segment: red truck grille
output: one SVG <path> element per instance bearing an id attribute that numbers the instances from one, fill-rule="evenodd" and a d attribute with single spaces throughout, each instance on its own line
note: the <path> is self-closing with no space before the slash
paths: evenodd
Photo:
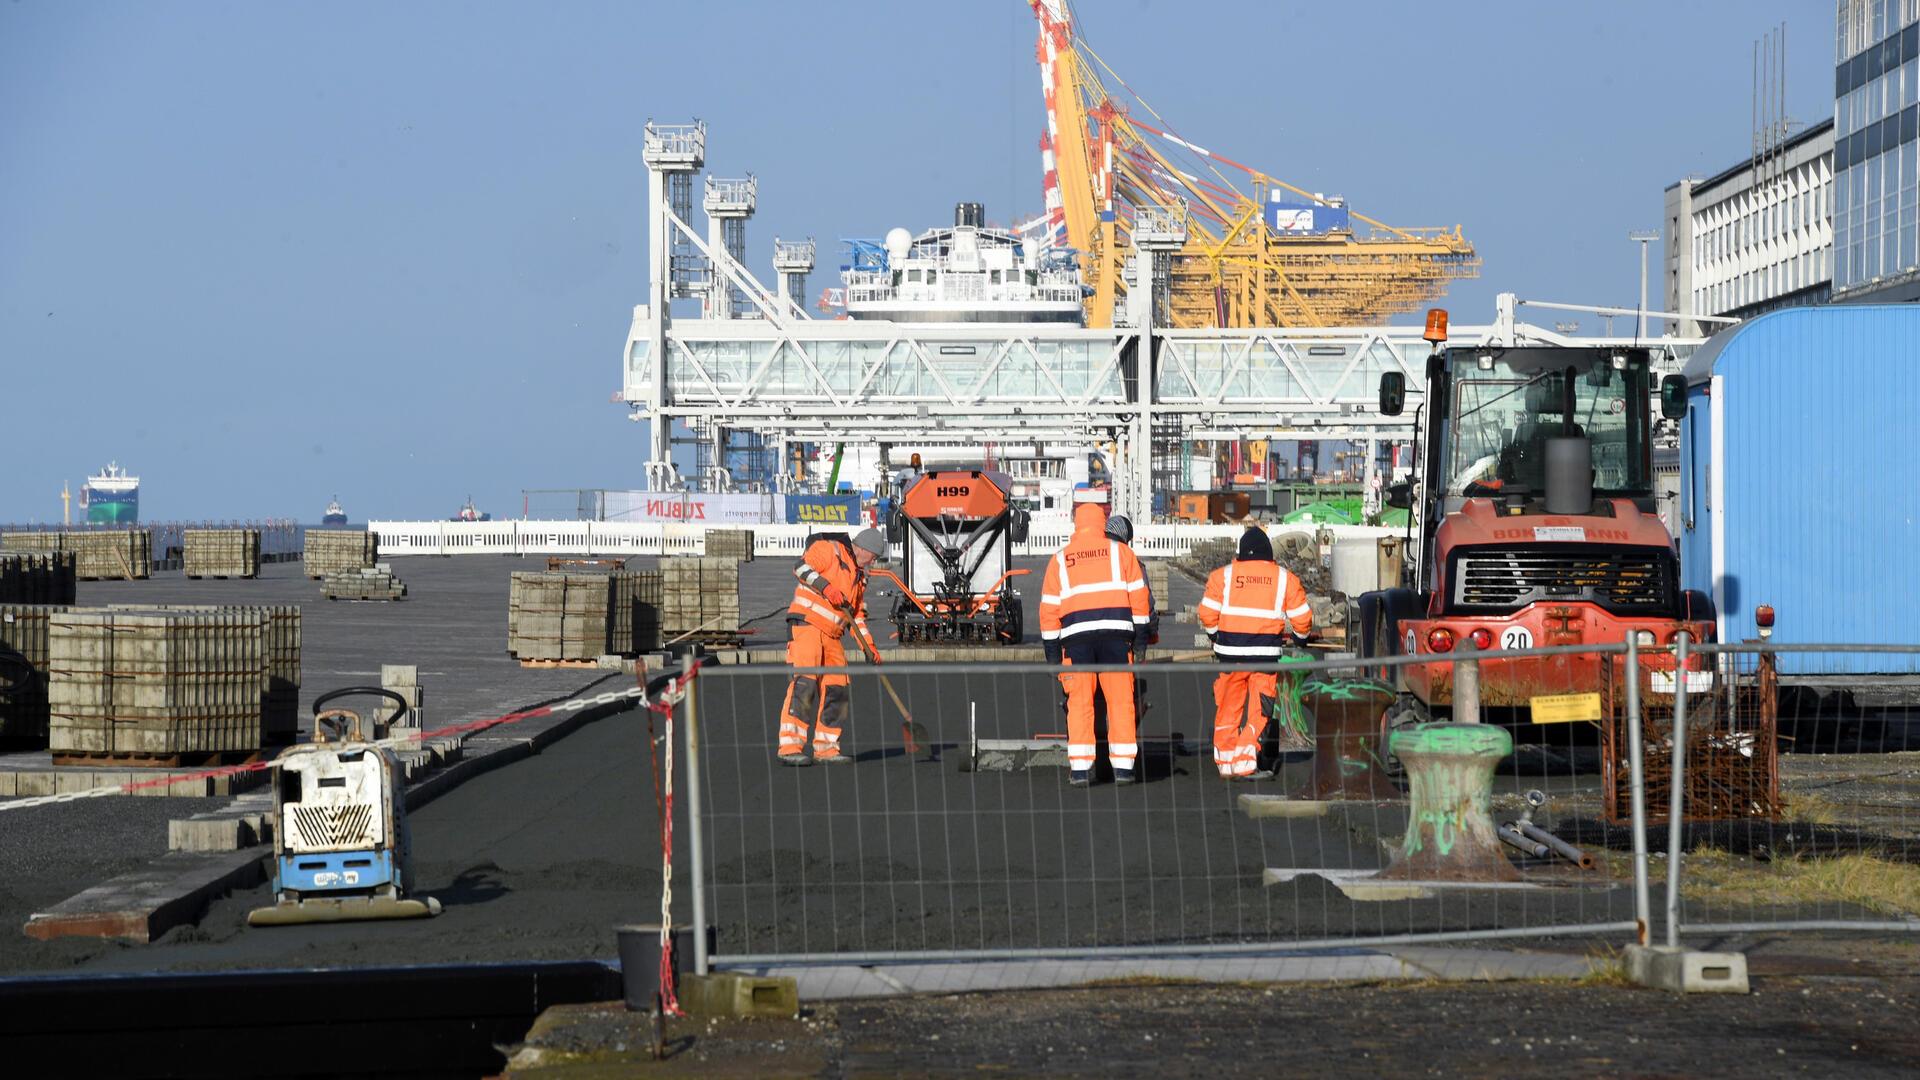
<path id="1" fill-rule="evenodd" d="M 1672 554 L 1657 550 L 1586 549 L 1558 545 L 1546 548 L 1460 551 L 1452 555 L 1450 608 L 1460 612 L 1508 612 L 1539 602 L 1591 602 L 1613 613 L 1666 615 L 1676 608 L 1674 562 Z"/>

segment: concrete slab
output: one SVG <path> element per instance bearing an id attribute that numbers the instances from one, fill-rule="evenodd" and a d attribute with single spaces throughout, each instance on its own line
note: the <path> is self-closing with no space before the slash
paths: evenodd
<path id="1" fill-rule="evenodd" d="M 1292 799 L 1284 796 L 1251 794 L 1243 794 L 1238 797 L 1239 807 L 1245 816 L 1255 819 L 1270 818 L 1300 818 L 1321 817 L 1327 814 L 1331 804 L 1326 801 Z"/>
<path id="2" fill-rule="evenodd" d="M 111 879 L 30 917 L 23 929 L 27 936 L 43 940 L 72 936 L 118 938 L 144 943 L 153 940 L 175 926 L 193 921 L 209 901 L 235 888 L 249 887 L 264 879 L 268 859 L 257 851 L 205 854 L 172 851 L 145 868 Z"/>
<path id="3" fill-rule="evenodd" d="M 1315 868 L 1266 868 L 1262 874 L 1263 885 L 1271 886 L 1290 883 L 1304 877 L 1320 877 L 1332 884 L 1348 898 L 1357 901 L 1386 901 L 1430 898 L 1438 892 L 1535 890 L 1547 887 L 1533 882 L 1470 882 L 1435 880 L 1403 880 L 1378 878 L 1378 870 Z"/>

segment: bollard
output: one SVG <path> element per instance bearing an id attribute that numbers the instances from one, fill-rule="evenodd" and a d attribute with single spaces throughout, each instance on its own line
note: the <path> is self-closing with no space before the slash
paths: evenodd
<path id="1" fill-rule="evenodd" d="M 1477 656 L 1478 649 L 1470 637 L 1462 636 L 1455 645 L 1453 667 L 1453 721 L 1457 723 L 1476 724 L 1481 723 L 1480 666 Z"/>
<path id="2" fill-rule="evenodd" d="M 1327 672 L 1306 676 L 1299 688 L 1299 699 L 1314 720 L 1314 755 L 1311 776 L 1305 785 L 1290 793 L 1289 798 L 1305 800 L 1349 799 L 1366 801 L 1398 797 L 1398 788 L 1384 770 L 1385 749 L 1382 734 L 1381 714 L 1397 697 L 1390 687 L 1369 679 L 1343 677 Z"/>
<path id="3" fill-rule="evenodd" d="M 1409 816 L 1406 836 L 1391 865 L 1379 876 L 1404 880 L 1513 881 L 1521 877 L 1505 855 L 1489 812 L 1492 771 L 1512 750 L 1512 738 L 1504 729 L 1490 725 L 1454 723 L 1425 723 L 1395 731 L 1390 737 L 1391 749 L 1405 767 L 1409 782 Z"/>

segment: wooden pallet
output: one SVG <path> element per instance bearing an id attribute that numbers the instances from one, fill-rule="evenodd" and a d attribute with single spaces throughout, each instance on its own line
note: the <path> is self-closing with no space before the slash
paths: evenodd
<path id="1" fill-rule="evenodd" d="M 519 663 L 522 668 L 533 669 L 575 669 L 579 670 L 598 669 L 600 665 L 597 658 L 592 660 L 574 659 L 520 659 Z"/>
<path id="2" fill-rule="evenodd" d="M 53 766 L 77 766 L 139 768 L 192 768 L 251 763 L 262 760 L 269 752 L 262 750 L 185 752 L 170 754 L 134 752 L 54 751 L 51 756 Z"/>

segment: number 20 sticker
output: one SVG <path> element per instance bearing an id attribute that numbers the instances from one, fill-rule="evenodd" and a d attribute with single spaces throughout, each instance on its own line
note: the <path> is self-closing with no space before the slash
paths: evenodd
<path id="1" fill-rule="evenodd" d="M 1503 630 L 1500 639 L 1500 649 L 1505 650 L 1513 650 L 1530 648 L 1535 643 L 1532 634 L 1526 627 L 1514 626 Z"/>

